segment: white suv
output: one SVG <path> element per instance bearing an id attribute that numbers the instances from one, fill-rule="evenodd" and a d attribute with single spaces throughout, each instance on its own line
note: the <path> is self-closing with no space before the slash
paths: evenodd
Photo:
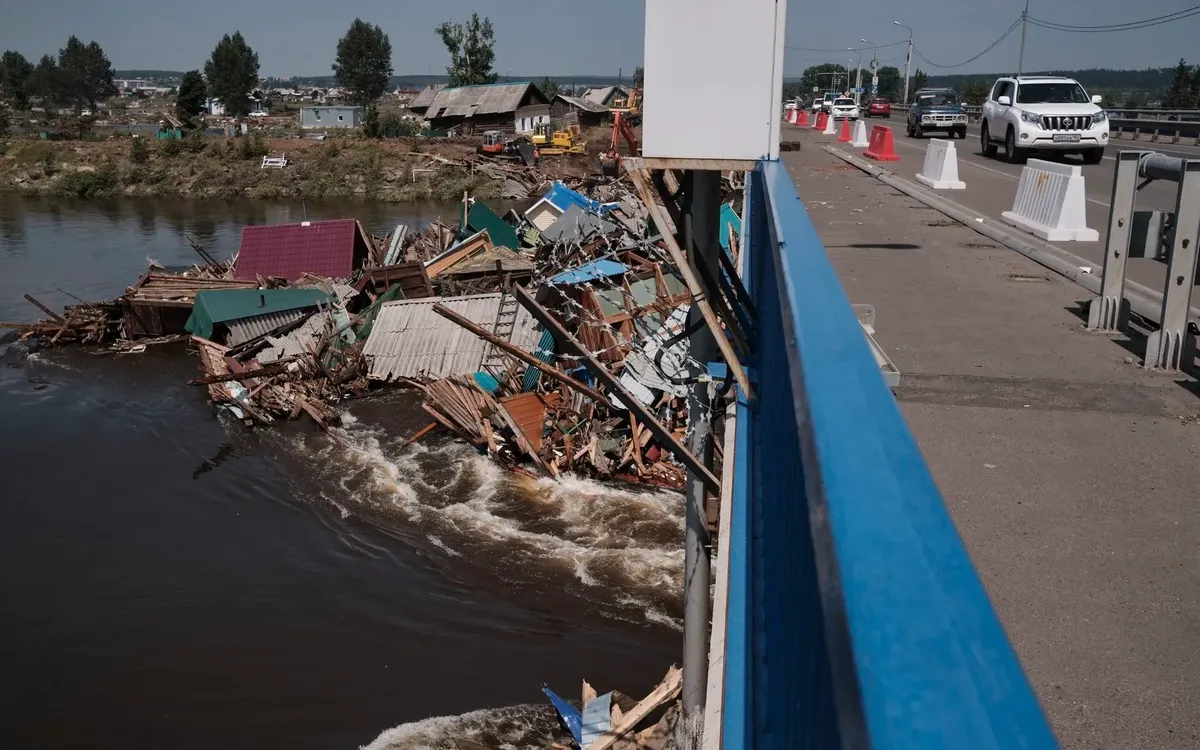
<path id="1" fill-rule="evenodd" d="M 984 155 L 991 157 L 1002 145 L 1007 161 L 1022 163 L 1031 150 L 1040 150 L 1082 154 L 1085 164 L 1100 164 L 1109 138 L 1109 124 L 1106 112 L 1099 107 L 1100 96 L 1089 97 L 1080 84 L 1072 79 L 1054 76 L 1021 76 L 998 79 L 982 109 L 981 139 Z"/>

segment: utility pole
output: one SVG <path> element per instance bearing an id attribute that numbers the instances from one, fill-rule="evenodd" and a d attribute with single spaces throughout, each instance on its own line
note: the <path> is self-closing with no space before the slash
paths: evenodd
<path id="1" fill-rule="evenodd" d="M 1026 0 L 1025 6 L 1021 20 L 1022 26 L 1020 47 L 1017 74 L 1018 77 L 1023 74 L 1023 62 L 1026 40 L 1026 35 L 1028 22 L 1029 4 L 1029 0 Z"/>
<path id="2" fill-rule="evenodd" d="M 904 85 L 903 104 L 907 105 L 909 101 L 910 85 L 910 70 L 913 48 L 913 38 L 914 34 L 912 28 L 900 23 L 899 21 L 894 21 L 894 25 L 900 26 L 909 30 L 910 33 L 908 42 L 904 76 Z"/>

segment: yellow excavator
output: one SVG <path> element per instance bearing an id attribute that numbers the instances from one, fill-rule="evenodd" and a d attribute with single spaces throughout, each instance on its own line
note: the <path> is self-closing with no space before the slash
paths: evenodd
<path id="1" fill-rule="evenodd" d="M 536 128 L 531 140 L 541 155 L 581 154 L 586 153 L 587 144 L 577 140 L 578 132 L 573 127 L 553 132 L 549 123 L 541 123 Z"/>

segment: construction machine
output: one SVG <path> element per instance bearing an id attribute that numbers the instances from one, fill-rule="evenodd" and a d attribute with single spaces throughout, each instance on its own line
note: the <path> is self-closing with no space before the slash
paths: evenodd
<path id="1" fill-rule="evenodd" d="M 614 114 L 620 113 L 626 121 L 631 127 L 635 127 L 641 124 L 642 116 L 642 99 L 643 93 L 640 87 L 632 90 L 627 97 L 614 100 L 612 110 Z"/>
<path id="2" fill-rule="evenodd" d="M 540 154 L 538 149 L 529 138 L 522 136 L 510 137 L 498 131 L 486 131 L 483 136 L 483 141 L 477 150 L 480 154 L 503 160 L 521 161 L 530 166 L 535 165 Z"/>
<path id="3" fill-rule="evenodd" d="M 576 129 L 569 128 L 553 132 L 550 123 L 542 123 L 537 126 L 532 141 L 542 155 L 582 154 L 586 152 L 587 143 L 576 140 L 578 133 Z"/>
<path id="4" fill-rule="evenodd" d="M 619 151 L 620 139 L 624 139 L 628 147 L 630 156 L 640 156 L 640 149 L 637 138 L 624 113 L 620 111 L 614 111 L 612 138 L 609 149 L 600 155 L 602 172 L 607 175 L 614 176 L 620 173 L 623 158 Z"/>

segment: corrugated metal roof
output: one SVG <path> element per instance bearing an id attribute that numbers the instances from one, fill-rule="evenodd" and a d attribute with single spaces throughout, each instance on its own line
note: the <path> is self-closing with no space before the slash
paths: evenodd
<path id="1" fill-rule="evenodd" d="M 530 89 L 537 93 L 539 103 L 544 103 L 545 98 L 531 82 L 512 83 L 448 88 L 441 89 L 434 97 L 425 114 L 426 119 L 453 117 L 470 117 L 476 115 L 513 113 L 518 109 Z"/>
<path id="2" fill-rule="evenodd" d="M 226 322 L 229 334 L 225 342 L 226 347 L 234 347 L 265 334 L 287 324 L 301 320 L 310 313 L 311 309 L 296 309 L 277 312 Z"/>
<path id="3" fill-rule="evenodd" d="M 235 276 L 239 279 L 254 279 L 257 275 L 282 277 L 292 282 L 307 273 L 334 279 L 347 279 L 353 274 L 356 244 L 360 242 L 366 248 L 366 239 L 355 219 L 249 226 L 243 229 L 240 247 L 235 267 Z"/>
<path id="4" fill-rule="evenodd" d="M 382 305 L 364 349 L 371 378 L 381 380 L 404 378 L 430 379 L 472 374 L 481 368 L 489 344 L 468 331 L 433 311 L 434 304 L 441 304 L 490 331 L 495 323 L 502 297 L 500 293 L 452 298 L 431 298 L 390 302 Z M 524 307 L 518 307 L 513 332 L 509 340 L 513 345 L 526 351 L 534 351 L 540 335 L 536 322 Z"/>
<path id="5" fill-rule="evenodd" d="M 587 213 L 577 205 L 571 205 L 561 217 L 553 224 L 542 232 L 542 236 L 545 241 L 553 243 L 581 241 L 595 234 L 609 234 L 616 230 L 617 226 L 591 213 Z"/>
<path id="6" fill-rule="evenodd" d="M 330 312 L 320 312 L 310 316 L 307 320 L 285 336 L 279 337 L 272 336 L 268 338 L 268 345 L 257 354 L 256 358 L 260 364 L 267 364 L 275 362 L 281 359 L 300 356 L 309 350 L 309 345 L 318 341 L 330 327 Z"/>
<path id="7" fill-rule="evenodd" d="M 583 98 L 587 101 L 598 104 L 607 106 L 607 103 L 614 93 L 618 93 L 622 96 L 628 96 L 627 90 L 623 87 L 617 86 L 607 86 L 588 89 L 584 94 Z"/>
<path id="8" fill-rule="evenodd" d="M 572 205 L 576 205 L 588 212 L 605 214 L 617 207 L 620 204 L 605 204 L 588 198 L 582 194 L 568 187 L 560 181 L 555 181 L 543 198 L 565 211 Z"/>
<path id="9" fill-rule="evenodd" d="M 211 338 L 215 325 L 254 318 L 264 318 L 275 314 L 315 308 L 331 302 L 329 295 L 319 289 L 262 289 L 203 290 L 196 294 L 193 310 L 186 325 L 188 331 L 202 338 Z"/>
<path id="10" fill-rule="evenodd" d="M 689 344 L 687 339 L 678 342 L 663 351 L 661 357 L 657 356 L 664 343 L 683 330 L 691 306 L 685 304 L 674 309 L 662 326 L 649 337 L 641 349 L 630 352 L 625 361 L 625 369 L 621 377 L 622 384 L 641 402 L 648 405 L 655 403 L 659 397 L 658 392 L 667 391 L 678 397 L 688 393 L 688 386 L 672 383 L 668 377 L 680 378 L 688 376 Z"/>
<path id="11" fill-rule="evenodd" d="M 602 103 L 595 102 L 582 98 L 569 96 L 561 94 L 556 96 L 570 105 L 582 110 L 597 113 L 606 113 L 610 110 Z"/>
<path id="12" fill-rule="evenodd" d="M 409 109 L 414 110 L 428 108 L 433 102 L 438 92 L 445 88 L 445 84 L 431 84 L 418 93 L 416 97 L 408 105 Z"/>

